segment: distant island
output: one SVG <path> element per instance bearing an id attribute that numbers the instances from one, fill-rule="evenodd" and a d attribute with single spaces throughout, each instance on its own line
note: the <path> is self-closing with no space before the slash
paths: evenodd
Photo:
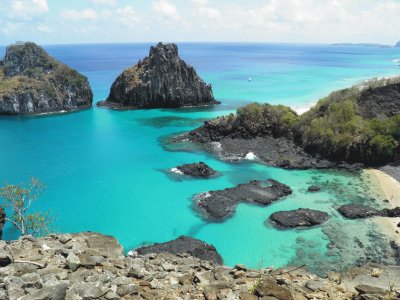
<path id="1" fill-rule="evenodd" d="M 23 114 L 36 114 L 78 110 L 91 107 L 93 99 L 93 93 L 86 77 L 64 64 L 59 62 L 52 57 L 41 47 L 31 42 L 19 43 L 7 47 L 5 57 L 0 63 L 0 114 L 16 115 Z"/>
<path id="2" fill-rule="evenodd" d="M 218 104 L 213 95 L 211 85 L 205 83 L 197 74 L 194 68 L 186 64 L 178 55 L 178 49 L 176 44 L 165 44 L 159 43 L 155 46 L 150 48 L 149 56 L 140 61 L 136 65 L 125 70 L 119 75 L 112 85 L 108 98 L 104 101 L 99 102 L 97 105 L 117 109 L 158 108 L 177 108 L 185 106 L 196 106 Z"/>
<path id="3" fill-rule="evenodd" d="M 330 45 L 333 46 L 351 46 L 368 47 L 372 47 L 387 48 L 391 48 L 394 46 L 382 44 L 376 43 L 334 43 Z"/>
<path id="4" fill-rule="evenodd" d="M 396 43 L 398 44 L 395 45 L 395 47 L 400 47 L 400 41 Z"/>

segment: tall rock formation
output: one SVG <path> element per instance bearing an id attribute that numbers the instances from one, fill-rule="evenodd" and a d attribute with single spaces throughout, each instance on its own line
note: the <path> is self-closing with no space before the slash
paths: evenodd
<path id="1" fill-rule="evenodd" d="M 18 115 L 19 114 L 34 114 L 77 110 L 91 107 L 93 98 L 93 94 L 86 77 L 82 75 L 75 70 L 49 56 L 44 49 L 34 43 L 29 42 L 21 44 L 17 44 L 7 47 L 5 56 L 3 61 L 0 61 L 0 114 Z"/>
<path id="2" fill-rule="evenodd" d="M 149 56 L 134 66 L 129 68 L 122 72 L 113 83 L 107 100 L 99 103 L 100 106 L 106 106 L 117 109 L 138 108 L 177 108 L 185 106 L 195 106 L 219 103 L 214 98 L 211 85 L 205 83 L 197 74 L 194 68 L 186 64 L 178 55 L 178 49 L 176 44 L 165 44 L 159 43 L 155 47 L 151 47 Z"/>

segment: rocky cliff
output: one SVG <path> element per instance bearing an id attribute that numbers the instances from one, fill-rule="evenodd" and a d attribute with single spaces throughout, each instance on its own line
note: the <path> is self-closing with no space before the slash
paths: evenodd
<path id="1" fill-rule="evenodd" d="M 213 104 L 217 103 L 213 96 L 211 85 L 206 84 L 197 74 L 194 68 L 188 65 L 179 57 L 177 45 L 173 44 L 165 44 L 159 43 L 155 47 L 151 47 L 149 56 L 138 62 L 138 64 L 125 70 L 113 83 L 107 100 L 99 103 L 100 106 L 107 106 L 113 108 L 176 108 L 184 106 L 193 106 Z"/>
<path id="2" fill-rule="evenodd" d="M 233 268 L 220 265 L 185 254 L 164 253 L 129 256 L 124 256 L 122 248 L 114 238 L 95 233 L 87 233 L 55 235 L 37 239 L 27 236 L 11 242 L 0 241 L 0 299 L 52 299 L 56 300 L 89 299 L 179 299 L 186 300 L 193 299 L 268 300 L 345 299 L 400 299 L 399 285 L 400 271 L 399 267 L 371 265 L 352 269 L 341 274 L 332 272 L 327 278 L 322 278 L 295 267 L 277 270 L 269 269 L 251 270 L 242 265 L 238 265 Z"/>
<path id="3" fill-rule="evenodd" d="M 262 105 L 254 103 L 238 109 L 237 113 L 205 122 L 204 126 L 190 132 L 181 138 L 208 145 L 218 143 L 220 147 L 212 147 L 221 155 L 228 157 L 244 158 L 250 151 L 253 156 L 269 164 L 287 168 L 319 168 L 348 167 L 343 162 L 350 164 L 362 163 L 371 166 L 381 166 L 391 162 L 400 161 L 400 77 L 366 81 L 353 87 L 335 92 L 320 101 L 307 112 L 300 116 L 288 107 L 280 105 L 274 106 L 267 104 Z"/>
<path id="4" fill-rule="evenodd" d="M 33 114 L 75 110 L 88 108 L 92 105 L 93 95 L 90 87 L 87 78 L 77 72 L 64 64 L 57 61 L 46 53 L 44 49 L 33 43 L 28 43 L 12 45 L 7 47 L 4 59 L 0 64 L 0 114 L 8 114 L 12 115 L 21 114 Z"/>

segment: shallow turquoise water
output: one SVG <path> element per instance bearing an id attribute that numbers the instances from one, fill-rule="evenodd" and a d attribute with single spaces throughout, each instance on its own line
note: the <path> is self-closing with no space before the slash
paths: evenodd
<path id="1" fill-rule="evenodd" d="M 307 262 L 310 268 L 322 272 L 326 263 L 339 268 L 356 263 L 348 250 L 355 246 L 340 239 L 340 232 L 331 233 L 340 227 L 346 236 L 348 230 L 359 233 L 359 237 L 365 244 L 378 242 L 370 238 L 370 232 L 375 230 L 370 221 L 354 222 L 345 221 L 334 211 L 339 205 L 354 201 L 379 205 L 369 198 L 366 187 L 369 183 L 359 177 L 343 173 L 314 171 L 288 171 L 260 165 L 253 162 L 226 163 L 200 151 L 173 152 L 164 150 L 162 137 L 199 126 L 203 120 L 231 112 L 240 104 L 251 101 L 282 103 L 298 108 L 306 106 L 335 88 L 346 86 L 366 78 L 398 73 L 398 67 L 393 60 L 400 57 L 399 50 L 362 47 L 337 47 L 302 45 L 184 44 L 179 46 L 182 57 L 195 66 L 202 77 L 213 84 L 215 96 L 224 103 L 214 108 L 170 110 L 148 110 L 119 112 L 98 108 L 65 115 L 42 117 L 0 117 L 0 181 L 24 182 L 32 175 L 44 181 L 48 188 L 34 209 L 50 209 L 58 216 L 57 225 L 61 232 L 96 231 L 116 236 L 127 249 L 146 243 L 167 241 L 185 233 L 214 244 L 228 265 L 244 263 L 252 267 L 271 265 L 278 266 Z M 192 208 L 192 196 L 201 192 L 228 187 L 254 179 L 273 178 L 291 186 L 294 191 L 293 195 L 268 207 L 261 207 L 239 204 L 235 216 L 221 223 L 206 223 Z M 88 76 L 93 88 L 96 102 L 105 98 L 112 80 L 125 68 L 147 54 L 148 44 L 132 45 L 47 46 L 47 50 L 62 61 L 73 66 Z M 332 215 L 332 220 L 322 227 L 305 230 L 277 230 L 264 223 L 272 212 L 294 208 L 310 207 L 327 211 Z M 168 173 L 168 169 L 180 164 L 203 161 L 222 173 L 220 177 L 208 180 L 180 180 Z M 324 193 L 306 194 L 306 188 L 313 183 L 325 184 Z M 330 250 L 326 247 L 332 240 L 341 247 L 340 251 Z M 5 238 L 14 238 L 17 234 L 8 226 L 5 231 Z M 357 256 L 368 255 L 363 252 Z"/>

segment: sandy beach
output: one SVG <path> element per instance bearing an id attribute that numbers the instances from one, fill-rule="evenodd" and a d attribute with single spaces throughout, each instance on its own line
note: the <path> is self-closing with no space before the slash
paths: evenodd
<path id="1" fill-rule="evenodd" d="M 372 180 L 376 182 L 377 186 L 380 188 L 384 198 L 390 202 L 386 203 L 392 208 L 400 206 L 400 184 L 397 180 L 383 172 L 379 170 L 375 169 L 369 169 L 365 171 L 367 175 L 369 175 Z M 400 240 L 400 228 L 396 226 L 400 223 L 400 218 L 376 218 L 378 224 L 384 227 L 386 231 L 392 235 L 398 240 Z"/>

